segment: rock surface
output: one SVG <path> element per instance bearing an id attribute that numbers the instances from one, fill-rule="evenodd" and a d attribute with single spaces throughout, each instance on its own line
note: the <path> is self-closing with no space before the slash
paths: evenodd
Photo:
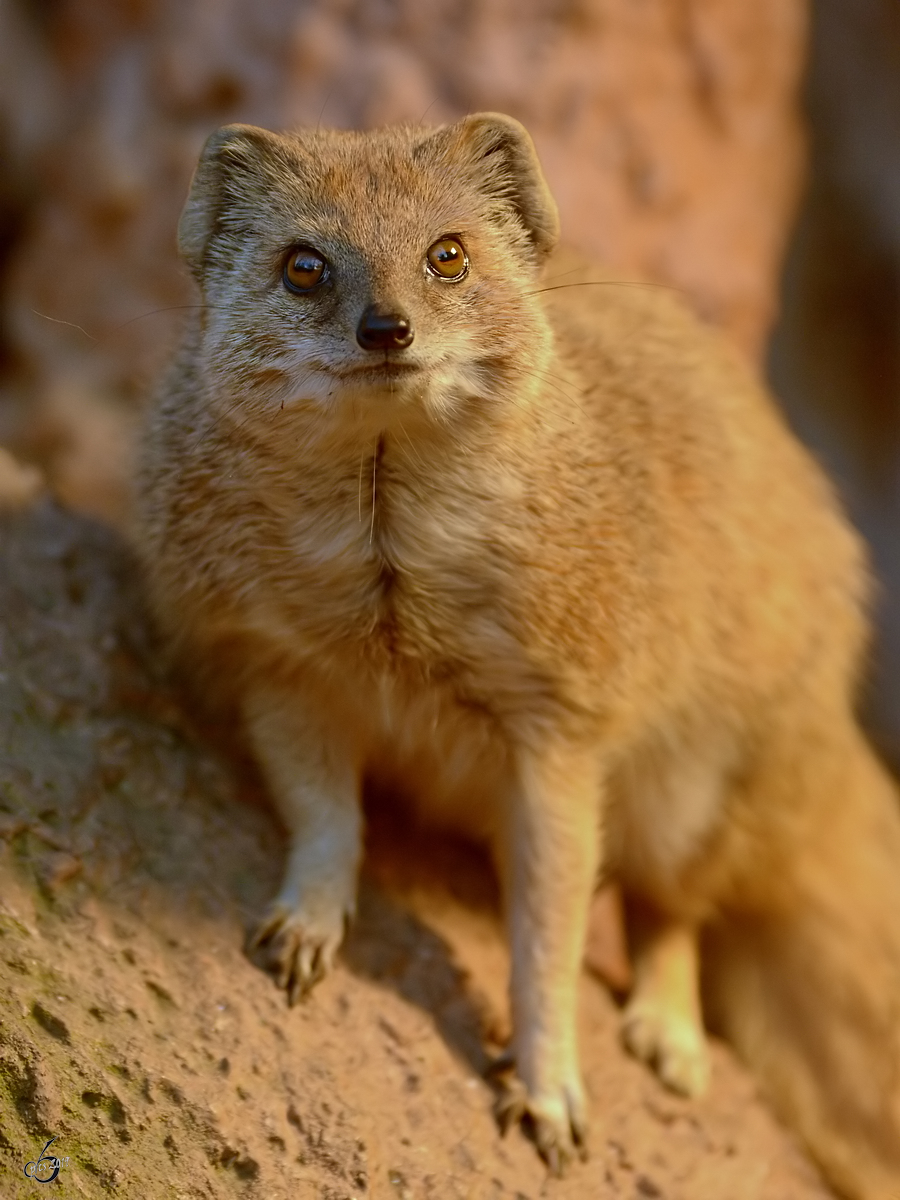
<path id="1" fill-rule="evenodd" d="M 67 1196 L 194 1200 L 234 1197 L 303 1200 L 429 1198 L 599 1200 L 827 1200 L 813 1173 L 756 1097 L 752 1083 L 723 1047 L 715 1045 L 713 1091 L 702 1103 L 675 1099 L 618 1048 L 616 1008 L 602 984 L 585 972 L 582 989 L 583 1060 L 593 1119 L 590 1160 L 561 1181 L 550 1180 L 519 1131 L 501 1140 L 491 1116 L 492 1093 L 481 1072 L 504 1036 L 506 961 L 490 876 L 473 850 L 406 829 L 401 816 L 372 812 L 360 915 L 336 970 L 305 1005 L 289 1010 L 269 979 L 242 955 L 244 930 L 276 888 L 283 851 L 281 836 L 248 776 L 202 747 L 177 696 L 154 677 L 154 656 L 130 559 L 113 533 L 45 502 L 0 518 L 0 1195 L 33 1198 L 37 1186 L 22 1173 L 50 1138 L 63 1163 L 54 1186 Z"/>
<path id="2" fill-rule="evenodd" d="M 278 885 L 283 842 L 251 779 L 201 746 L 182 702 L 154 676 L 154 655 L 129 558 L 112 533 L 43 502 L 0 520 L 0 1194 L 34 1196 L 23 1169 L 49 1139 L 66 1162 L 55 1185 L 73 1195 L 162 1197 L 471 1197 L 708 1200 L 823 1200 L 826 1194 L 724 1048 L 716 1046 L 713 1095 L 696 1105 L 673 1098 L 618 1049 L 616 1008 L 603 986 L 586 972 L 582 995 L 583 1059 L 594 1120 L 591 1162 L 552 1182 L 520 1133 L 499 1139 L 482 1070 L 506 1032 L 506 961 L 491 878 L 473 850 L 410 833 L 397 818 L 373 811 L 360 915 L 338 969 L 306 1006 L 293 1010 L 241 952 L 244 932 Z M 174 227 L 203 137 L 223 121 L 364 126 L 400 119 L 438 123 L 484 107 L 510 111 L 531 127 L 561 207 L 567 240 L 622 270 L 675 285 L 757 357 L 772 315 L 775 281 L 802 160 L 796 100 L 804 49 L 806 0 L 643 0 L 526 0 L 525 4 L 350 0 L 182 5 L 173 0 L 56 0 L 52 5 L 0 0 L 0 437 L 43 466 L 52 489 L 83 509 L 125 522 L 135 417 L 192 292 L 174 254 Z M 0 491 L 22 505 L 41 480 L 3 458 Z M 601 930 L 593 950 L 611 969 Z"/>
<path id="3" fill-rule="evenodd" d="M 785 269 L 782 312 L 772 342 L 768 371 L 794 425 L 837 480 L 853 518 L 870 543 L 881 587 L 876 613 L 879 628 L 870 689 L 869 725 L 896 770 L 900 771 L 900 491 L 900 160 L 896 152 L 900 131 L 900 7 L 892 0 L 819 0 L 814 9 L 806 98 L 811 130 L 810 179 Z"/>
<path id="4" fill-rule="evenodd" d="M 8 232 L 0 242 L 7 404 L 0 407 L 0 438 L 42 462 L 59 494 L 81 508 L 121 521 L 125 512 L 135 409 L 164 357 L 183 306 L 196 300 L 174 253 L 175 227 L 200 146 L 216 125 L 237 120 L 277 127 L 301 124 L 365 127 L 394 120 L 440 123 L 483 108 L 510 112 L 531 128 L 561 210 L 565 239 L 613 267 L 683 289 L 703 315 L 727 329 L 758 360 L 773 316 L 782 251 L 796 199 L 803 158 L 798 96 L 805 49 L 807 0 L 527 0 L 512 6 L 505 0 L 302 0 L 182 4 L 175 0 L 57 0 L 52 5 L 0 0 L 0 156 L 9 167 L 0 188 L 0 216 Z"/>

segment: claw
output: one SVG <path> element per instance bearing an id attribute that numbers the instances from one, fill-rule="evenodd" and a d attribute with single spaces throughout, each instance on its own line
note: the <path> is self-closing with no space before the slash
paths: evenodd
<path id="1" fill-rule="evenodd" d="M 304 920 L 303 914 L 276 903 L 264 916 L 257 927 L 247 938 L 246 946 L 247 954 L 272 975 L 278 987 L 286 992 L 290 1007 L 298 1004 L 327 973 L 340 940 L 340 934 Z M 346 927 L 346 921 L 334 922 L 341 931 Z"/>
<path id="2" fill-rule="evenodd" d="M 555 1141 L 542 1146 L 536 1138 L 539 1152 L 546 1163 L 549 1171 L 552 1176 L 556 1178 L 562 1178 L 564 1171 L 562 1157 Z"/>
<path id="3" fill-rule="evenodd" d="M 575 1155 L 582 1161 L 586 1161 L 588 1156 L 584 1141 L 585 1129 L 576 1132 L 575 1124 L 570 1120 L 571 1143 L 563 1142 L 557 1129 L 552 1122 L 538 1115 L 528 1113 L 523 1123 L 524 1128 L 533 1141 L 541 1157 L 547 1165 L 551 1175 L 557 1178 L 562 1178 Z"/>
<path id="4" fill-rule="evenodd" d="M 502 1090 L 495 1103 L 494 1114 L 500 1128 L 501 1134 L 504 1137 L 513 1125 L 520 1123 L 527 1112 L 528 1104 L 527 1093 L 523 1084 L 516 1077 L 505 1081 Z"/>
<path id="5" fill-rule="evenodd" d="M 537 1117 L 531 1116 L 527 1124 L 529 1133 L 541 1157 L 546 1163 L 551 1174 L 556 1177 L 561 1177 L 564 1167 L 565 1156 L 561 1150 L 555 1131 L 549 1123 Z"/>
<path id="6" fill-rule="evenodd" d="M 511 1048 L 507 1048 L 489 1062 L 484 1071 L 484 1077 L 488 1080 L 501 1080 L 515 1070 L 515 1058 L 512 1052 Z"/>
<path id="7" fill-rule="evenodd" d="M 570 1125 L 573 1142 L 578 1154 L 579 1160 L 585 1163 L 589 1158 L 589 1152 L 587 1144 L 588 1127 L 585 1120 L 575 1115 L 570 1115 Z"/>
<path id="8" fill-rule="evenodd" d="M 570 1097 L 567 1102 L 563 1124 L 542 1113 L 529 1095 L 523 1082 L 513 1074 L 514 1058 L 507 1050 L 489 1065 L 488 1075 L 501 1083 L 501 1089 L 494 1107 L 494 1114 L 503 1137 L 514 1124 L 521 1124 L 524 1132 L 533 1142 L 552 1175 L 560 1178 L 576 1155 L 583 1162 L 589 1157 L 586 1145 L 587 1126 L 576 1102 Z"/>
<path id="9" fill-rule="evenodd" d="M 271 909 L 248 935 L 245 944 L 246 952 L 251 955 L 260 949 L 264 943 L 268 942 L 275 932 L 283 919 L 282 913 L 276 909 Z"/>

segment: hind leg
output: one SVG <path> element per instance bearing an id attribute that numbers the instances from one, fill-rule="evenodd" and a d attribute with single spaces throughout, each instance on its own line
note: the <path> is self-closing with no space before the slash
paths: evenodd
<path id="1" fill-rule="evenodd" d="M 624 1014 L 622 1037 L 625 1045 L 636 1057 L 653 1067 L 661 1080 L 668 1088 L 683 1095 L 700 1096 L 708 1086 L 710 1071 L 708 1049 L 703 1028 L 699 990 L 699 972 L 697 931 L 695 926 L 644 908 L 632 914 L 629 925 L 634 961 L 635 984 Z"/>

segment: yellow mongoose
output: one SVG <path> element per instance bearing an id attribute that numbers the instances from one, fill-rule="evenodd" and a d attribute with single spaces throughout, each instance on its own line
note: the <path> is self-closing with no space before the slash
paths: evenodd
<path id="1" fill-rule="evenodd" d="M 578 283 L 568 261 L 541 271 L 557 237 L 558 217 L 526 132 L 509 117 L 482 113 L 445 128 L 275 134 L 243 125 L 223 128 L 207 141 L 179 228 L 179 244 L 204 297 L 148 421 L 141 480 L 141 545 L 159 619 L 203 688 L 232 693 L 293 842 L 283 887 L 253 941 L 293 1000 L 327 970 L 352 912 L 361 850 L 360 781 L 373 773 L 409 793 L 425 814 L 489 839 L 504 883 L 512 952 L 513 1057 L 519 1081 L 502 1107 L 506 1119 L 526 1116 L 541 1153 L 557 1166 L 583 1144 L 586 1118 L 575 1036 L 576 991 L 589 898 L 601 871 L 617 875 L 639 911 L 635 990 L 625 1013 L 625 1040 L 671 1087 L 695 1094 L 708 1076 L 697 979 L 702 965 L 705 1003 L 839 1189 L 858 1200 L 883 1200 L 900 1186 L 900 818 L 893 787 L 854 723 L 853 689 L 866 634 L 866 559 L 823 477 L 737 359 L 662 289 Z"/>

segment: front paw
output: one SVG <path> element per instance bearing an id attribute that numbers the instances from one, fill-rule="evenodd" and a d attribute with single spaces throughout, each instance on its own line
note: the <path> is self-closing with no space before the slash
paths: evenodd
<path id="1" fill-rule="evenodd" d="M 588 1157 L 586 1103 L 582 1085 L 577 1075 L 532 1093 L 515 1073 L 513 1058 L 504 1054 L 491 1072 L 500 1091 L 493 1110 L 503 1135 L 513 1124 L 520 1123 L 554 1176 L 561 1177 L 576 1157 L 585 1161 Z"/>
<path id="2" fill-rule="evenodd" d="M 311 917 L 301 908 L 276 900 L 248 938 L 247 954 L 273 976 L 279 988 L 286 990 L 291 1007 L 305 997 L 315 984 L 321 980 L 333 964 L 335 955 L 343 939 L 350 913 L 341 907 L 327 916 L 319 915 Z"/>

